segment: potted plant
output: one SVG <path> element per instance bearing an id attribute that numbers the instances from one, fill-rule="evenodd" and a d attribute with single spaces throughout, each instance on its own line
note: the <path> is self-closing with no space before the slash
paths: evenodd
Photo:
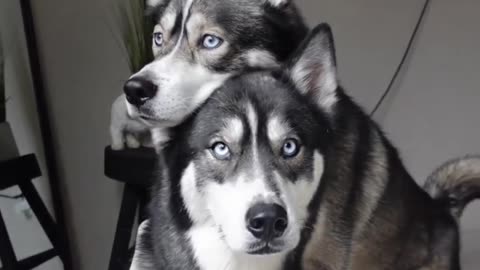
<path id="1" fill-rule="evenodd" d="M 149 20 L 144 16 L 145 8 L 145 0 L 129 0 L 121 3 L 118 7 L 118 25 L 120 26 L 121 38 L 120 45 L 127 55 L 128 62 L 131 73 L 134 73 L 140 70 L 143 66 L 152 61 L 151 38 L 153 27 Z"/>
<path id="2" fill-rule="evenodd" d="M 19 155 L 18 151 L 13 135 L 12 131 L 10 126 L 6 120 L 6 106 L 8 100 L 6 96 L 5 68 L 5 60 L 3 51 L 2 40 L 0 40 L 0 161 L 7 160 L 18 156 Z"/>

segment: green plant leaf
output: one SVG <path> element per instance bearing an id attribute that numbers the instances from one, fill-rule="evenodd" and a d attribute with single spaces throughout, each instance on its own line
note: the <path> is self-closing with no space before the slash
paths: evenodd
<path id="1" fill-rule="evenodd" d="M 132 73 L 139 71 L 139 70 L 153 59 L 151 48 L 151 38 L 152 26 L 144 15 L 144 0 L 126 0 L 119 3 L 117 7 L 113 9 L 116 17 L 116 23 L 119 25 L 121 34 L 121 47 L 125 50 L 129 66 Z"/>

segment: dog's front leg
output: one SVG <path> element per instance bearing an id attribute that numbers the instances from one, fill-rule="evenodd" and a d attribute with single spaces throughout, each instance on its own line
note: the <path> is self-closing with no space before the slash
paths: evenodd
<path id="1" fill-rule="evenodd" d="M 118 151 L 124 149 L 124 136 L 122 128 L 112 125 L 110 128 L 110 133 L 112 142 L 111 144 L 111 148 L 114 150 Z"/>

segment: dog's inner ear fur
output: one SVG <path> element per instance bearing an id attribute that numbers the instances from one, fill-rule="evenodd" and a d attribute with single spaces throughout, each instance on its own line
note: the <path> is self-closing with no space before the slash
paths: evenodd
<path id="1" fill-rule="evenodd" d="M 289 74 L 296 87 L 302 94 L 310 96 L 318 101 L 318 105 L 328 110 L 336 103 L 336 91 L 338 87 L 335 54 L 333 36 L 330 27 L 326 24 L 321 24 L 313 29 L 311 33 L 300 47 L 290 63 L 289 70 Z"/>

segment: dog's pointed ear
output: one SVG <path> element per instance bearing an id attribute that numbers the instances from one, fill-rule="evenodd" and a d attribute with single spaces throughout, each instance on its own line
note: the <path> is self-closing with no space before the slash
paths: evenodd
<path id="1" fill-rule="evenodd" d="M 325 109 L 330 109 L 337 101 L 336 91 L 338 87 L 335 50 L 332 31 L 329 25 L 324 23 L 319 25 L 312 30 L 310 34 L 302 44 L 294 55 L 288 67 L 289 76 L 300 93 L 307 95 L 315 99 L 318 105 Z"/>
<path id="2" fill-rule="evenodd" d="M 294 0 L 263 0 L 267 3 L 274 7 L 281 8 L 286 6 L 292 2 Z"/>

